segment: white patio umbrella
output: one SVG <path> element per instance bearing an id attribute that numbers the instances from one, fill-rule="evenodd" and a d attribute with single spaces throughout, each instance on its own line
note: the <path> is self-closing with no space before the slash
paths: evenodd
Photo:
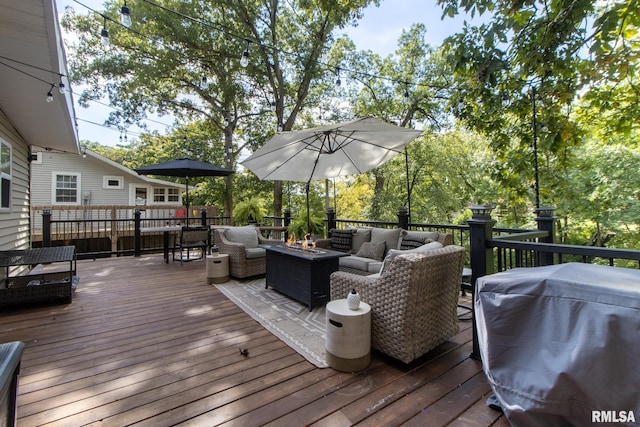
<path id="1" fill-rule="evenodd" d="M 307 215 L 309 215 L 308 189 L 310 181 L 360 174 L 381 165 L 403 151 L 408 144 L 422 134 L 422 131 L 396 126 L 371 117 L 304 130 L 279 132 L 270 139 L 260 148 L 241 163 L 259 178 L 265 180 L 281 180 L 303 182 L 307 183 Z"/>

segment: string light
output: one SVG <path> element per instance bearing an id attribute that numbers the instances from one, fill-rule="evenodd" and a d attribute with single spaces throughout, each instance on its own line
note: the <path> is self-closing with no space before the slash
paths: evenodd
<path id="1" fill-rule="evenodd" d="M 101 31 L 101 40 L 102 44 L 104 47 L 108 47 L 110 42 L 109 37 L 109 33 L 107 29 L 106 28 L 107 17 L 103 15 L 104 19 L 104 23 L 103 28 Z"/>
<path id="2" fill-rule="evenodd" d="M 341 86 L 340 71 L 341 70 L 340 67 L 337 67 L 336 70 L 336 78 L 335 85 L 338 89 Z"/>
<path id="3" fill-rule="evenodd" d="M 55 86 L 54 84 L 51 84 L 51 87 L 48 92 L 46 98 L 46 102 L 50 103 L 53 102 L 54 98 L 52 91 Z"/>
<path id="4" fill-rule="evenodd" d="M 217 26 L 169 8 L 150 0 L 143 0 L 144 2 L 180 17 L 221 32 L 227 35 L 231 38 L 241 38 L 242 36 L 233 33 L 223 27 Z M 394 83 L 398 83 L 398 81 L 390 77 L 380 75 L 376 75 L 360 71 L 350 70 L 345 70 L 356 76 L 360 76 L 370 78 L 377 78 Z M 244 38 L 247 44 L 246 48 L 243 52 L 240 59 L 240 65 L 244 67 L 248 66 L 250 54 L 249 48 L 251 43 L 257 43 L 249 38 Z M 291 56 L 295 56 L 301 59 L 309 59 L 301 55 L 285 51 L 278 48 L 260 43 L 257 44 L 265 48 Z M 106 19 L 110 19 L 103 14 L 89 7 L 77 0 L 72 0 L 89 10 L 104 17 L 106 23 Z M 316 63 L 327 68 L 334 68 L 337 72 L 346 71 L 339 68 L 335 68 L 316 60 Z M 432 85 L 421 83 L 409 83 L 405 82 L 405 84 L 409 84 L 417 86 L 423 86 L 432 87 Z M 336 86 L 340 86 L 342 82 L 338 74 L 336 82 Z M 146 37 L 136 31 L 129 29 L 139 36 Z M 125 4 L 126 7 L 126 0 L 124 0 Z"/>
<path id="5" fill-rule="evenodd" d="M 60 81 L 58 85 L 59 91 L 60 94 L 64 95 L 65 93 L 65 86 L 62 80 L 62 75 L 60 75 Z"/>
<path id="6" fill-rule="evenodd" d="M 132 23 L 131 19 L 130 10 L 125 0 L 124 4 L 121 8 L 121 21 L 122 25 L 128 28 L 130 27 Z"/>
<path id="7" fill-rule="evenodd" d="M 251 41 L 247 39 L 245 39 L 245 40 L 247 44 L 246 48 L 242 54 L 240 61 L 240 64 L 243 68 L 248 66 L 250 53 L 249 52 L 249 48 Z"/>

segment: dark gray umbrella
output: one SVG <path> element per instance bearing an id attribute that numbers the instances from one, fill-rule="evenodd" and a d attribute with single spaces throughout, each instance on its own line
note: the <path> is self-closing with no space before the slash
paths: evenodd
<path id="1" fill-rule="evenodd" d="M 187 225 L 189 218 L 189 208 L 188 186 L 190 177 L 209 176 L 227 176 L 234 173 L 234 171 L 227 169 L 208 163 L 193 159 L 183 158 L 133 169 L 139 174 L 144 175 L 173 176 L 174 177 L 181 177 L 185 178 L 186 189 Z"/>

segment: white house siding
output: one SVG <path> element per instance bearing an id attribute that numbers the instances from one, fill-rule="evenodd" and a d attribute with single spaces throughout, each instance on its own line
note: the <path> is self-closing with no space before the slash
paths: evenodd
<path id="1" fill-rule="evenodd" d="M 130 205 L 130 184 L 149 186 L 148 205 L 153 205 L 153 187 L 167 187 L 151 183 L 131 171 L 125 171 L 95 157 L 88 155 L 84 158 L 80 155 L 64 153 L 44 152 L 40 153 L 41 162 L 32 162 L 32 206 L 51 206 L 53 190 L 53 173 L 80 173 L 80 194 L 89 191 L 91 195 L 86 206 L 125 206 Z M 115 177 L 122 177 L 123 185 L 121 189 L 103 189 L 104 176 Z M 179 202 L 162 204 L 176 206 Z M 180 184 L 171 184 L 182 189 Z"/>
<path id="2" fill-rule="evenodd" d="M 29 248 L 30 244 L 29 185 L 29 163 L 28 159 L 29 149 L 27 144 L 10 123 L 5 115 L 0 110 L 0 137 L 12 147 L 12 161 L 11 208 L 7 210 L 0 209 L 0 250 L 21 249 Z"/>

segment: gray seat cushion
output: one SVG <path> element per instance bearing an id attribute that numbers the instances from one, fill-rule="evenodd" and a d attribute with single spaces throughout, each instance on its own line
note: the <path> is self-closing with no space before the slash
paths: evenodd
<path id="1" fill-rule="evenodd" d="M 265 257 L 266 255 L 266 249 L 264 248 L 257 247 L 255 248 L 246 248 L 245 250 L 246 258 L 249 259 Z"/>
<path id="2" fill-rule="evenodd" d="M 376 262 L 373 260 L 368 258 L 360 257 L 354 255 L 339 258 L 339 265 L 343 267 L 358 269 L 364 271 L 369 271 L 368 267 L 371 262 Z"/>

